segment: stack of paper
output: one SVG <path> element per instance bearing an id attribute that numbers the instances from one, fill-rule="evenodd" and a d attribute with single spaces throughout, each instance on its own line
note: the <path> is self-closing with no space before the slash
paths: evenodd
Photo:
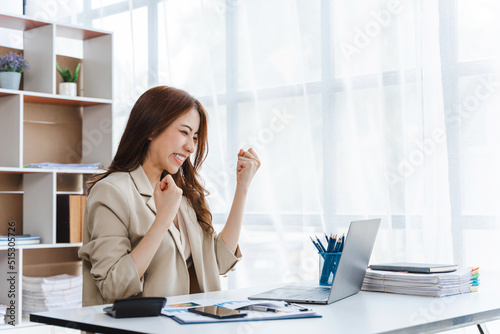
<path id="1" fill-rule="evenodd" d="M 82 277 L 64 274 L 50 277 L 31 277 L 23 276 L 23 314 L 60 309 L 82 307 Z"/>
<path id="2" fill-rule="evenodd" d="M 400 272 L 380 271 L 368 269 L 363 282 L 362 290 L 369 291 L 385 292 L 414 295 L 432 296 L 439 297 L 467 293 L 477 291 L 479 280 L 478 268 L 465 268 L 453 272 L 434 274 L 424 274 Z"/>
<path id="3" fill-rule="evenodd" d="M 7 305 L 0 304 L 0 325 L 6 324 L 5 323 L 5 318 L 7 307 Z"/>

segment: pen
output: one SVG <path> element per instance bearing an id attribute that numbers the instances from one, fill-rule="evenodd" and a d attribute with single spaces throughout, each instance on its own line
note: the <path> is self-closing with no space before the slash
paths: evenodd
<path id="1" fill-rule="evenodd" d="M 278 309 L 262 306 L 261 306 L 251 305 L 253 306 L 249 306 L 248 310 L 258 311 L 265 312 L 279 312 L 279 310 Z"/>
<path id="2" fill-rule="evenodd" d="M 304 307 L 294 303 L 288 302 L 287 301 L 286 305 L 293 306 L 299 310 L 300 311 L 310 311 L 311 309 Z"/>

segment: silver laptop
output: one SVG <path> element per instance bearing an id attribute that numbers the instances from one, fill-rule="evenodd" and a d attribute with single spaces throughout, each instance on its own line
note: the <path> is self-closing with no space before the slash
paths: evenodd
<path id="1" fill-rule="evenodd" d="M 313 287 L 291 286 L 279 288 L 248 297 L 250 299 L 276 300 L 299 303 L 329 304 L 357 293 L 361 290 L 362 285 L 372 251 L 380 224 L 380 219 L 372 219 L 351 222 L 346 239 L 342 255 L 331 287 Z"/>

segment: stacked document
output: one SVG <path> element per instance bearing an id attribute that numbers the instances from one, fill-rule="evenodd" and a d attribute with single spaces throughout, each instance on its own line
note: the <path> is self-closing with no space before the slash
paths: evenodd
<path id="1" fill-rule="evenodd" d="M 368 269 L 363 282 L 362 290 L 369 291 L 385 292 L 414 295 L 441 297 L 472 292 L 477 291 L 479 283 L 479 277 L 478 268 L 465 268 L 453 272 L 434 274 L 424 274 L 401 272 L 380 271 L 376 270 Z"/>
<path id="2" fill-rule="evenodd" d="M 23 276 L 23 316 L 29 313 L 69 308 L 76 308 L 82 306 L 82 276 L 74 276 L 64 274 L 60 275 L 47 277 L 31 277 Z"/>

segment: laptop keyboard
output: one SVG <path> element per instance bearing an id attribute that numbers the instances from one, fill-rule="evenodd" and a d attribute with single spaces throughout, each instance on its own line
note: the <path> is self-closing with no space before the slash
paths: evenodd
<path id="1" fill-rule="evenodd" d="M 303 291 L 299 293 L 291 294 L 287 295 L 287 299 L 297 300 L 316 301 L 320 301 L 327 300 L 329 296 L 330 292 L 330 288 L 319 287 L 308 290 L 303 290 Z"/>

